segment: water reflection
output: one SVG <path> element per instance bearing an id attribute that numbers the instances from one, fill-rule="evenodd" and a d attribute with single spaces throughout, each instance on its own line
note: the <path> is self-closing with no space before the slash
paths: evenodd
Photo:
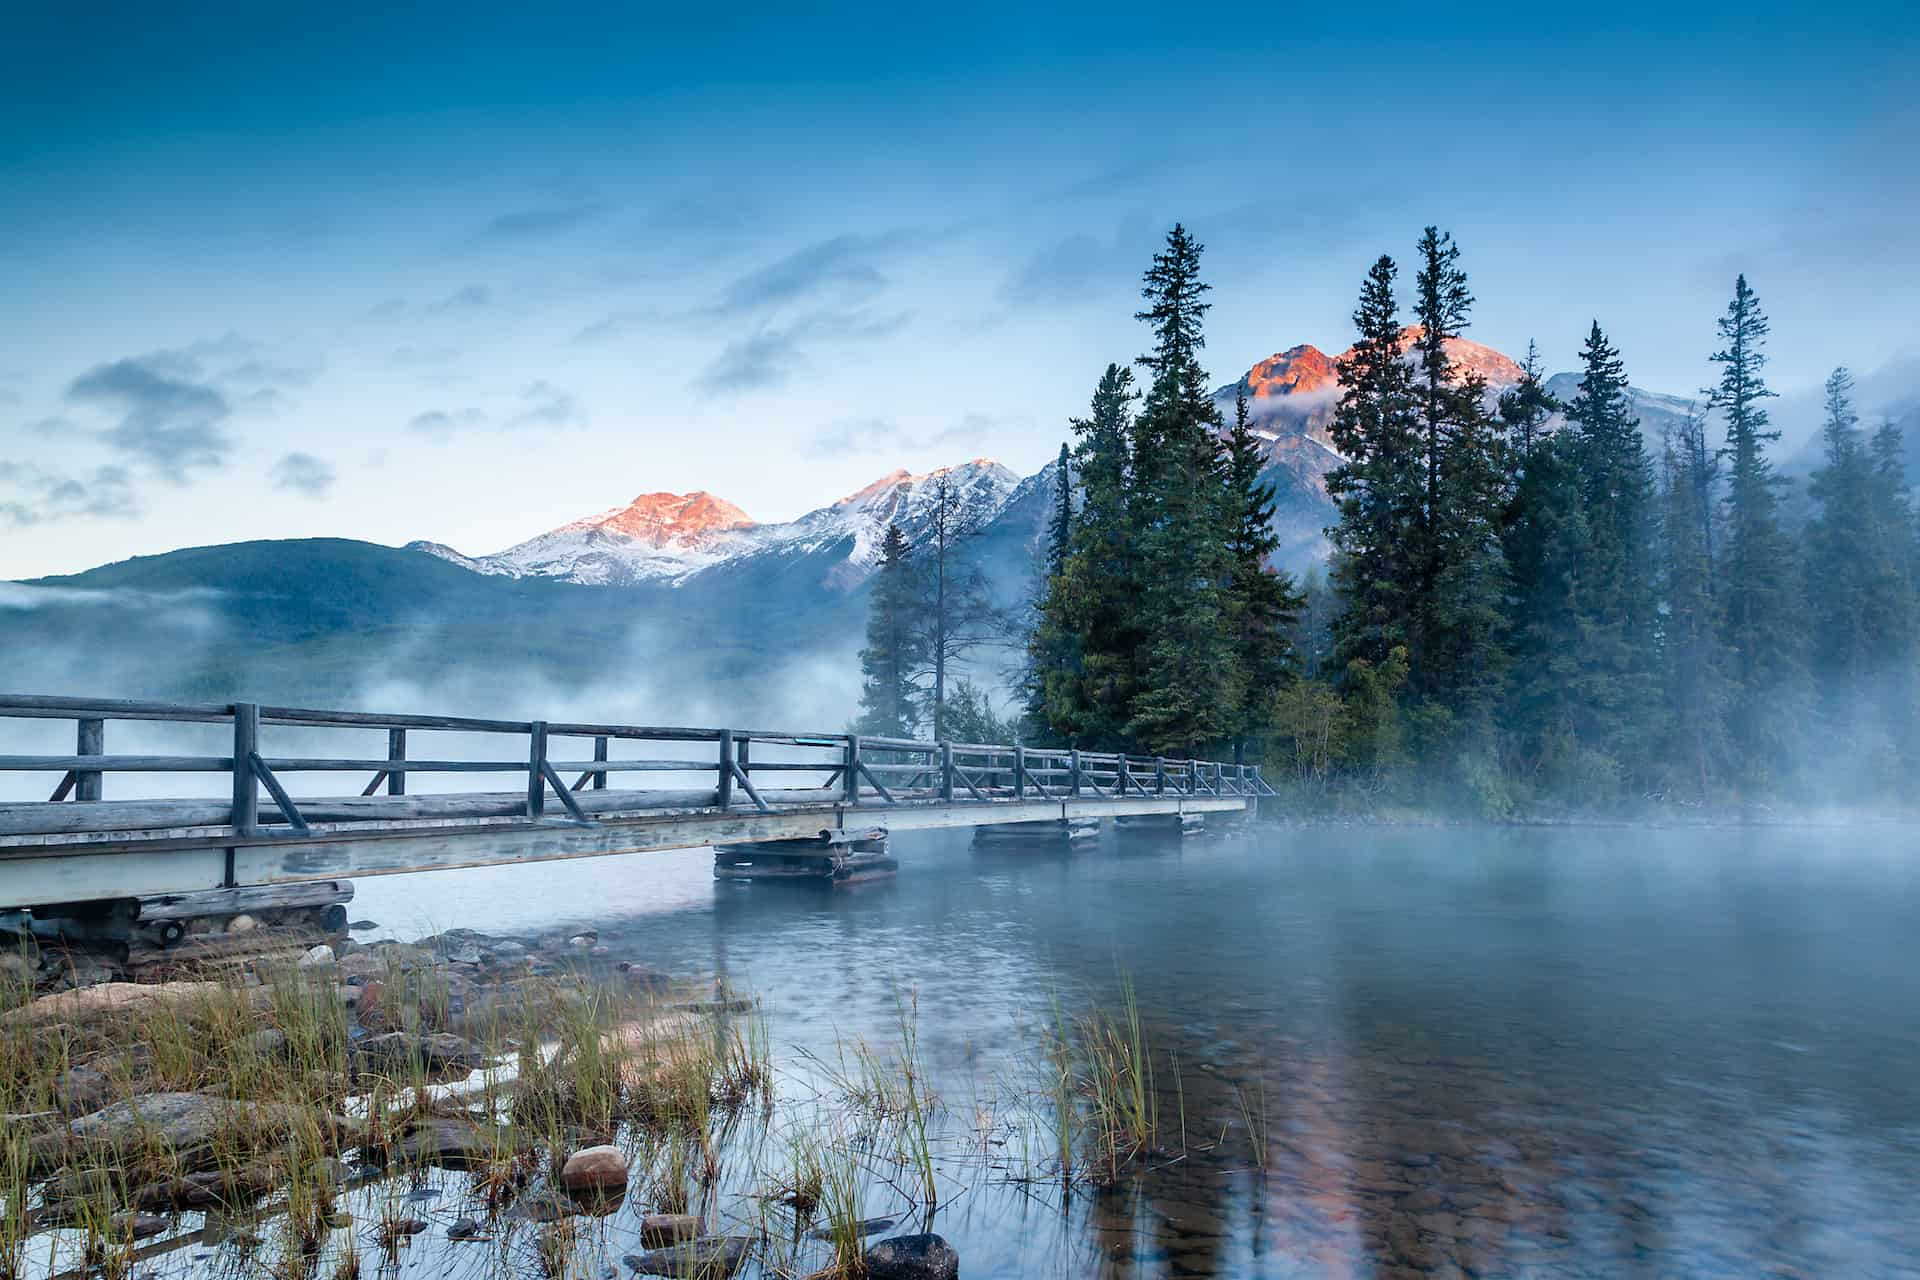
<path id="1" fill-rule="evenodd" d="M 1104 1191 L 1010 1184 L 977 1187 L 938 1215 L 973 1276 L 1901 1274 L 1920 1245 L 1912 1209 L 1920 1180 L 1920 978 L 1908 960 L 1920 890 L 1911 830 L 1302 830 L 1177 837 L 1108 836 L 1092 850 L 973 853 L 963 832 L 897 836 L 899 879 L 839 892 L 712 884 L 705 852 L 365 882 L 356 908 L 408 933 L 412 903 L 426 901 L 438 921 L 492 929 L 590 919 L 616 950 L 667 968 L 716 970 L 764 994 L 776 1045 L 830 1052 L 839 1035 L 890 1036 L 902 990 L 918 990 L 922 1051 L 952 1112 L 1006 1084 L 1055 998 L 1074 1011 L 1118 1002 L 1120 974 L 1131 974 L 1155 1046 L 1163 1145 L 1149 1173 Z M 1247 1099 L 1268 1136 L 1264 1170 L 1249 1132 Z"/>

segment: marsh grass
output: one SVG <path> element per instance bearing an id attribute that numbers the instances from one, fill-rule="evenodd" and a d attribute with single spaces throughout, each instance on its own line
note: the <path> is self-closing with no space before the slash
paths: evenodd
<path id="1" fill-rule="evenodd" d="M 1267 1092 L 1264 1072 L 1255 1069 L 1255 1096 L 1250 1099 L 1240 1083 L 1234 1084 L 1235 1103 L 1247 1132 L 1255 1165 L 1263 1174 L 1268 1171 L 1270 1150 L 1269 1136 L 1270 1130 L 1267 1102 Z"/>

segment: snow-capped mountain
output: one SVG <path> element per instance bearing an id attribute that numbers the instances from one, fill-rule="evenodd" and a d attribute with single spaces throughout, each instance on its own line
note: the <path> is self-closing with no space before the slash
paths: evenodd
<path id="1" fill-rule="evenodd" d="M 899 523 L 911 541 L 919 542 L 929 531 L 935 497 L 943 481 L 957 500 L 960 520 L 984 528 L 1006 507 L 1021 484 L 1020 476 L 999 463 L 984 458 L 918 475 L 898 469 L 834 503 L 787 522 L 760 525 L 739 508 L 706 492 L 643 494 L 627 505 L 569 523 L 494 554 L 472 557 L 436 542 L 418 541 L 408 546 L 480 573 L 517 577 L 545 577 L 589 585 L 627 585 L 644 582 L 679 584 L 706 570 L 751 559 L 833 553 L 822 584 L 842 590 L 857 586 L 870 570 L 887 524 Z"/>

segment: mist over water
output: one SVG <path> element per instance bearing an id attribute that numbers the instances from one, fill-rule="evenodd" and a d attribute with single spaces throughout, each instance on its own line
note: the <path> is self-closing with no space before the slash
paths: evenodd
<path id="1" fill-rule="evenodd" d="M 903 993 L 917 993 L 922 1051 L 950 1110 L 961 1115 L 1015 1077 L 1053 998 L 1072 1011 L 1117 1006 L 1122 974 L 1133 979 L 1154 1048 L 1171 1164 L 1114 1194 L 1076 1196 L 1064 1214 L 1015 1188 L 978 1188 L 936 1219 L 975 1276 L 1508 1274 L 1601 1275 L 1903 1274 L 1920 1242 L 1911 1208 L 1920 1190 L 1920 976 L 1909 961 L 1920 874 L 1915 829 L 1257 829 L 1176 843 L 1109 836 L 1083 855 L 974 853 L 964 832 L 897 835 L 898 880 L 841 894 L 713 883 L 706 850 L 361 881 L 353 912 L 402 937 L 456 925 L 508 932 L 590 923 L 617 953 L 669 970 L 718 973 L 764 997 L 775 1048 L 831 1053 L 838 1037 L 892 1035 Z M 1237 1095 L 1264 1098 L 1272 1137 L 1268 1173 L 1256 1171 Z"/>

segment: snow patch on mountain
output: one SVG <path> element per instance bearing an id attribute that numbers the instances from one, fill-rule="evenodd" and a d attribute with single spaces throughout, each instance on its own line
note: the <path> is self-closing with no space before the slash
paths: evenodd
<path id="1" fill-rule="evenodd" d="M 917 476 L 898 469 L 834 503 L 787 522 L 757 525 L 740 509 L 707 493 L 642 495 L 631 504 L 563 525 L 498 553 L 473 558 L 438 542 L 418 541 L 408 547 L 478 572 L 513 577 L 541 576 L 588 585 L 626 585 L 644 582 L 680 583 L 703 571 L 757 557 L 809 555 L 846 544 L 846 551 L 828 571 L 826 585 L 848 590 L 862 582 L 876 559 L 886 525 L 898 522 L 912 542 L 919 542 L 931 529 L 934 501 L 942 479 L 957 496 L 961 520 L 983 526 L 1003 510 L 1022 481 L 1016 472 L 984 457 Z"/>

